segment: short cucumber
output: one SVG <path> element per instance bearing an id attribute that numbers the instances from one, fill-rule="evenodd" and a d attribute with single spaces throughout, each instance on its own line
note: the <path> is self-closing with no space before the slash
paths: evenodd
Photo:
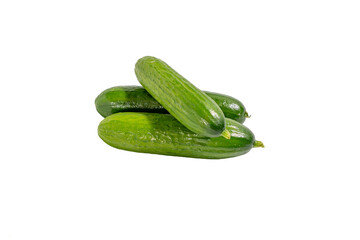
<path id="1" fill-rule="evenodd" d="M 95 102 L 96 108 L 100 115 L 105 117 L 118 112 L 141 112 L 164 113 L 168 113 L 161 104 L 156 101 L 143 87 L 137 86 L 117 86 L 105 90 L 97 96 Z M 232 97 L 226 95 L 204 91 L 209 96 L 216 102 L 223 112 L 226 118 L 230 118 L 243 124 L 247 115 L 244 105 L 238 100 Z"/>
<path id="2" fill-rule="evenodd" d="M 226 119 L 226 127 L 232 137 L 229 140 L 222 137 L 211 138 L 202 136 L 189 130 L 169 114 L 151 113 L 124 112 L 111 115 L 102 120 L 98 127 L 98 133 L 101 139 L 109 145 L 120 149 L 138 152 L 177 156 L 212 159 L 230 158 L 247 153 L 254 147 L 264 147 L 260 141 L 256 141 L 253 133 L 245 126 L 231 119 Z"/>
<path id="3" fill-rule="evenodd" d="M 173 116 L 181 123 L 190 130 L 201 135 L 209 137 L 217 137 L 221 135 L 229 139 L 228 131 L 225 128 L 225 116 L 217 104 L 207 95 L 192 84 L 163 61 L 154 57 L 147 56 L 138 60 L 135 66 L 135 71 L 137 78 L 143 87 Z"/>

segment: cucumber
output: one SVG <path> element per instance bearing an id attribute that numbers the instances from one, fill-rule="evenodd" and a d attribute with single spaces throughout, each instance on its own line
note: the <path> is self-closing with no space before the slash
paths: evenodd
<path id="1" fill-rule="evenodd" d="M 225 117 L 219 106 L 207 95 L 192 84 L 163 61 L 154 57 L 147 56 L 138 60 L 135 66 L 135 72 L 138 80 L 145 89 L 173 116 L 181 123 L 190 130 L 201 135 L 209 137 L 217 137 L 222 135 L 226 138 L 230 137 L 228 132 L 225 128 Z"/>
<path id="2" fill-rule="evenodd" d="M 260 141 L 256 141 L 253 133 L 245 126 L 231 119 L 226 119 L 226 127 L 231 137 L 229 140 L 222 137 L 210 138 L 195 133 L 191 131 L 184 126 L 172 116 L 170 114 L 152 113 L 123 112 L 114 114 L 107 117 L 101 121 L 98 127 L 98 134 L 103 141 L 113 147 L 120 149 L 131 151 L 157 154 L 198 158 L 215 159 L 228 158 L 233 157 L 247 153 L 254 147 L 264 147 Z"/>
<path id="3" fill-rule="evenodd" d="M 156 101 L 143 87 L 137 86 L 118 86 L 107 89 L 98 95 L 95 101 L 96 108 L 100 115 L 105 117 L 118 112 L 141 112 L 164 113 L 168 113 L 161 104 Z M 230 118 L 239 122 L 243 123 L 248 115 L 243 104 L 238 100 L 232 97 L 226 95 L 204 91 L 209 96 L 214 100 L 223 112 L 226 118 Z"/>

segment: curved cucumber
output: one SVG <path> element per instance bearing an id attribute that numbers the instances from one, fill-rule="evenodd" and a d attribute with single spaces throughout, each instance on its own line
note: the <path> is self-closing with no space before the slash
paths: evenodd
<path id="1" fill-rule="evenodd" d="M 98 95 L 95 101 L 96 108 L 100 115 L 105 117 L 118 112 L 141 112 L 164 113 L 168 113 L 161 104 L 156 101 L 143 87 L 137 86 L 118 86 L 107 89 Z M 226 95 L 204 91 L 209 96 L 214 100 L 223 112 L 226 118 L 230 118 L 243 124 L 247 115 L 244 105 L 238 100 L 232 97 Z"/>
<path id="2" fill-rule="evenodd" d="M 120 149 L 138 152 L 187 157 L 212 159 L 229 158 L 244 154 L 251 150 L 254 147 L 264 146 L 260 141 L 255 141 L 254 134 L 245 126 L 231 119 L 226 119 L 226 127 L 232 137 L 229 140 L 222 137 L 212 138 L 204 137 L 189 130 L 169 114 L 124 112 L 111 115 L 107 117 L 99 124 L 98 133 L 101 139 L 109 145 Z"/>
<path id="3" fill-rule="evenodd" d="M 138 79 L 142 86 L 173 116 L 181 123 L 190 130 L 201 135 L 209 137 L 217 137 L 221 135 L 227 138 L 229 137 L 227 130 L 225 130 L 225 116 L 217 104 L 208 96 L 203 92 L 197 88 L 182 76 L 161 60 L 154 57 L 147 56 L 138 60 L 135 66 L 135 72 Z"/>

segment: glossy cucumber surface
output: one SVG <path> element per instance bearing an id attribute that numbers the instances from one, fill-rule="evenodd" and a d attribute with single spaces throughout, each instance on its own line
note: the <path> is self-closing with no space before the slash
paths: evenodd
<path id="1" fill-rule="evenodd" d="M 201 135 L 209 137 L 217 137 L 223 134 L 223 136 L 229 138 L 228 133 L 225 129 L 225 117 L 219 106 L 207 95 L 192 84 L 163 61 L 154 57 L 147 56 L 138 60 L 135 66 L 135 72 L 138 80 L 145 89 L 173 116 L 186 127 L 190 130 Z"/>
<path id="2" fill-rule="evenodd" d="M 111 146 L 120 149 L 138 152 L 177 156 L 197 158 L 216 159 L 235 157 L 249 152 L 254 147 L 263 146 L 261 142 L 255 140 L 254 134 L 245 126 L 231 119 L 227 119 L 226 126 L 231 135 L 231 139 L 226 139 L 222 137 L 211 138 L 202 136 L 191 131 L 185 127 L 172 116 L 170 114 L 150 113 L 122 112 L 111 115 L 102 120 L 98 127 L 98 134 L 102 140 Z"/>
<path id="3" fill-rule="evenodd" d="M 164 113 L 168 113 L 164 107 L 151 96 L 143 87 L 137 86 L 117 86 L 105 90 L 97 96 L 95 102 L 96 108 L 100 115 L 105 117 L 118 112 L 141 112 Z M 230 96 L 222 94 L 204 91 L 206 94 L 214 100 L 223 112 L 226 118 L 230 118 L 241 123 L 245 121 L 247 114 L 245 107 L 240 101 Z"/>

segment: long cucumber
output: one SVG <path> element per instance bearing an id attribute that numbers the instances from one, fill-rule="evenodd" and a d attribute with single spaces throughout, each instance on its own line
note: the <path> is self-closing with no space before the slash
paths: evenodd
<path id="1" fill-rule="evenodd" d="M 105 117 L 118 112 L 141 112 L 164 113 L 168 113 L 164 107 L 151 96 L 143 87 L 137 86 L 117 86 L 105 90 L 98 95 L 95 101 L 96 108 L 100 115 Z M 223 112 L 226 118 L 230 118 L 239 122 L 243 123 L 248 115 L 244 106 L 240 101 L 230 96 L 222 94 L 204 91 L 209 96 L 214 100 Z"/>
<path id="2" fill-rule="evenodd" d="M 254 147 L 264 147 L 260 141 L 256 141 L 253 133 L 245 126 L 231 119 L 226 119 L 226 127 L 231 137 L 229 140 L 222 137 L 210 138 L 194 133 L 185 127 L 172 116 L 170 114 L 150 113 L 122 112 L 111 115 L 102 120 L 98 127 L 98 133 L 101 139 L 109 145 L 120 149 L 138 152 L 178 156 L 197 158 L 216 159 L 235 157 L 249 152 Z"/>
<path id="3" fill-rule="evenodd" d="M 217 137 L 222 135 L 226 138 L 230 137 L 228 130 L 225 129 L 225 117 L 219 106 L 207 95 L 192 84 L 163 61 L 154 57 L 147 56 L 138 60 L 135 66 L 135 72 L 138 79 L 142 86 L 173 116 L 188 129 L 203 136 L 212 137 Z"/>

